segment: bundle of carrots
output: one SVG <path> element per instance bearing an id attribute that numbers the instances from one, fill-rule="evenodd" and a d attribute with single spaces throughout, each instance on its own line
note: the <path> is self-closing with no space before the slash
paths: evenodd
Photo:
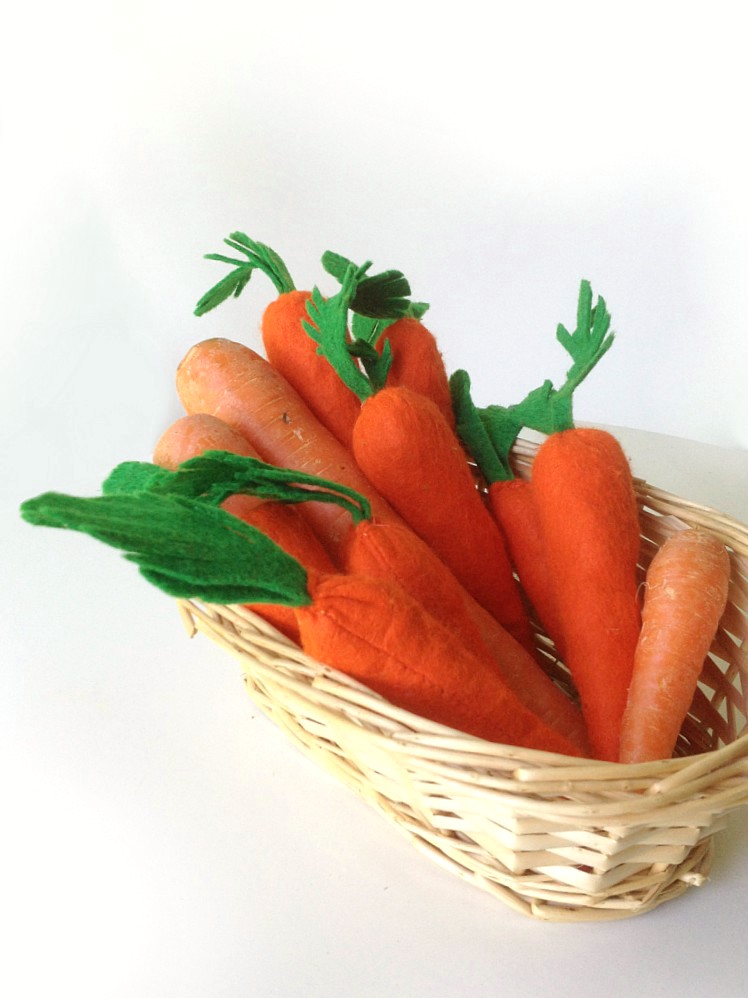
<path id="1" fill-rule="evenodd" d="M 198 316 L 241 294 L 255 271 L 265 274 L 277 292 L 262 316 L 264 356 L 238 341 L 214 338 L 194 344 L 177 368 L 177 392 L 185 412 L 157 441 L 152 462 L 123 462 L 107 477 L 100 496 L 81 498 L 50 492 L 24 502 L 21 515 L 32 523 L 80 530 L 125 552 L 147 580 L 174 597 L 248 605 L 315 658 L 354 677 L 397 705 L 471 735 L 539 750 L 631 763 L 671 756 L 726 603 L 730 571 L 728 552 L 716 538 L 701 530 L 682 530 L 663 545 L 639 587 L 639 514 L 629 462 L 612 434 L 573 425 L 572 394 L 614 342 L 606 304 L 582 281 L 574 332 L 559 324 L 557 338 L 573 362 L 560 389 L 547 380 L 516 405 L 476 407 L 465 370 L 448 374 L 435 337 L 422 322 L 428 306 L 410 300 L 410 285 L 397 269 L 370 276 L 370 262 L 358 266 L 339 254 L 324 253 L 321 264 L 340 286 L 326 297 L 317 287 L 299 291 L 278 253 L 241 233 L 225 241 L 239 256 L 209 255 L 234 268 L 197 303 Z M 545 433 L 528 480 L 516 477 L 511 450 L 523 427 Z M 573 684 L 564 690 L 548 677 L 550 649 L 565 662 Z M 553 642 L 538 641 L 538 628 Z"/>

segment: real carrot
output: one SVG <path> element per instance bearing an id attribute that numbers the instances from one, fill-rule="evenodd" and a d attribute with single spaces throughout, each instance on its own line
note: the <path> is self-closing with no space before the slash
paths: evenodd
<path id="1" fill-rule="evenodd" d="M 452 407 L 448 373 L 435 336 L 418 318 L 406 316 L 390 324 L 377 340 L 376 349 L 381 353 L 387 343 L 393 355 L 386 383 L 391 386 L 405 386 L 429 398 L 435 403 L 450 426 L 454 429 L 455 419 Z"/>
<path id="2" fill-rule="evenodd" d="M 250 442 L 263 459 L 274 465 L 330 479 L 352 488 L 367 497 L 377 518 L 383 520 L 399 520 L 390 504 L 379 495 L 357 465 L 350 452 L 314 416 L 299 395 L 265 358 L 246 346 L 227 339 L 215 338 L 200 342 L 189 350 L 177 369 L 177 391 L 187 413 L 209 413 L 229 424 Z M 348 515 L 336 505 L 310 502 L 303 509 L 334 561 L 338 561 L 349 525 Z"/>
<path id="3" fill-rule="evenodd" d="M 308 522 L 297 509 L 253 494 L 232 494 L 222 502 L 223 508 L 261 531 L 301 563 L 306 570 L 320 572 L 334 572 L 335 565 Z M 173 471 L 186 462 L 208 451 L 224 451 L 236 455 L 259 458 L 258 453 L 242 435 L 218 418 L 205 413 L 183 416 L 170 425 L 162 434 L 154 447 L 154 464 Z M 266 603 L 248 607 L 295 642 L 299 639 L 298 626 L 293 608 Z"/>
<path id="4" fill-rule="evenodd" d="M 647 571 L 642 612 L 642 628 L 635 652 L 633 672 L 621 729 L 620 762 L 635 763 L 670 758 L 674 751 L 680 729 L 692 701 L 701 671 L 726 606 L 730 576 L 730 560 L 724 545 L 714 534 L 701 529 L 689 528 L 671 535 L 656 552 Z"/>

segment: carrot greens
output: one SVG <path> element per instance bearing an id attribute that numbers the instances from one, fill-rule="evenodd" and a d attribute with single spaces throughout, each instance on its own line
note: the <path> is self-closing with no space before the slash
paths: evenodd
<path id="1" fill-rule="evenodd" d="M 261 270 L 271 281 L 280 295 L 296 289 L 293 280 L 285 264 L 278 254 L 268 246 L 252 239 L 242 232 L 233 232 L 224 242 L 230 247 L 246 255 L 246 261 L 221 254 L 206 254 L 205 259 L 231 264 L 235 269 L 215 285 L 199 299 L 195 309 L 195 315 L 201 316 L 231 297 L 239 297 L 246 286 L 255 270 Z"/>
<path id="2" fill-rule="evenodd" d="M 174 472 L 146 462 L 125 462 L 117 466 L 104 482 L 102 490 L 105 495 L 131 495 L 147 492 L 153 495 L 179 496 L 218 505 L 234 494 L 248 494 L 267 500 L 278 500 L 290 505 L 310 501 L 333 502 L 348 510 L 354 523 L 371 517 L 371 506 L 367 499 L 355 490 L 344 485 L 310 474 L 277 467 L 255 458 L 218 450 L 210 450 L 184 461 Z"/>
<path id="3" fill-rule="evenodd" d="M 272 603 L 297 607 L 311 601 L 306 588 L 306 574 L 301 566 L 261 532 L 216 506 L 182 496 L 145 493 L 77 497 L 55 492 L 48 492 L 24 502 L 21 507 L 21 517 L 31 524 L 79 531 L 122 551 L 126 559 L 135 562 L 145 578 L 169 595 L 179 598 L 196 598 L 216 603 Z"/>
<path id="4" fill-rule="evenodd" d="M 522 429 L 526 427 L 548 435 L 574 426 L 572 401 L 574 392 L 612 345 L 615 335 L 609 331 L 611 318 L 603 298 L 599 297 L 594 307 L 590 281 L 582 280 L 579 290 L 576 327 L 572 333 L 560 322 L 557 327 L 556 339 L 573 360 L 562 385 L 556 389 L 549 378 L 518 403 L 506 406 L 492 404 L 480 409 L 472 401 L 470 378 L 465 370 L 455 371 L 449 380 L 458 434 L 470 451 L 489 482 L 514 478 L 509 458 L 511 449 Z"/>

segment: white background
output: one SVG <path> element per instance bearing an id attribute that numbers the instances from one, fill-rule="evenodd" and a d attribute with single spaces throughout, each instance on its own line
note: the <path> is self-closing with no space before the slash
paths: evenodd
<path id="1" fill-rule="evenodd" d="M 148 456 L 158 435 L 180 412 L 174 389 L 175 366 L 196 339 L 222 334 L 258 347 L 258 320 L 273 291 L 259 274 L 238 300 L 199 320 L 191 314 L 197 298 L 225 271 L 201 257 L 237 228 L 279 250 L 300 287 L 329 283 L 318 262 L 326 248 L 406 272 L 448 363 L 470 371 L 478 403 L 514 402 L 546 377 L 559 381 L 568 365 L 554 338 L 556 322 L 573 323 L 579 278 L 586 277 L 611 308 L 617 343 L 577 395 L 576 418 L 703 442 L 698 466 L 675 441 L 651 448 L 632 435 L 649 477 L 745 517 L 748 221 L 744 36 L 732 3 L 525 4 L 309 3 L 82 3 L 20 5 L 4 19 L 2 57 L 0 435 L 3 456 L 2 749 L 4 799 L 3 907 L 12 924 L 5 968 L 12 998 L 52 994 L 166 996 L 600 994 L 739 994 L 748 969 L 739 935 L 748 876 L 741 822 L 722 838 L 715 884 L 641 920 L 604 926 L 539 927 L 427 864 L 392 830 L 298 756 L 246 701 L 234 666 L 203 641 L 187 643 L 169 605 L 116 556 L 82 538 L 31 530 L 17 518 L 18 502 L 47 488 L 91 494 L 114 463 Z"/>

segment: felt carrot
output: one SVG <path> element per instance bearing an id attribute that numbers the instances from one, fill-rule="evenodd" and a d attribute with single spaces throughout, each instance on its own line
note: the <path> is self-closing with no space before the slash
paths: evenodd
<path id="1" fill-rule="evenodd" d="M 433 333 L 415 316 L 406 316 L 388 325 L 377 340 L 376 347 L 380 354 L 387 343 L 393 354 L 386 383 L 391 386 L 405 386 L 429 398 L 435 403 L 450 426 L 454 429 L 455 419 L 451 402 L 449 379 L 443 358 Z"/>
<path id="2" fill-rule="evenodd" d="M 305 560 L 305 551 L 294 550 L 295 532 L 286 544 L 286 531 L 280 532 L 270 515 L 275 511 L 292 513 L 282 503 L 303 503 L 320 498 L 339 505 L 351 516 L 351 527 L 344 548 L 343 568 L 350 574 L 393 581 L 459 636 L 468 649 L 483 660 L 492 662 L 506 683 L 526 706 L 584 751 L 589 751 L 580 711 L 549 678 L 524 648 L 470 597 L 447 567 L 422 540 L 403 524 L 375 522 L 366 498 L 329 480 L 273 467 L 253 457 L 222 451 L 209 451 L 185 460 L 170 474 L 158 474 L 151 464 L 127 462 L 117 467 L 104 484 L 104 492 L 175 494 L 227 506 L 226 495 L 231 501 L 267 499 L 258 509 L 267 511 L 269 530 L 263 530 L 308 569 L 315 568 L 318 574 L 329 574 L 334 570 Z M 295 640 L 300 638 L 283 614 L 289 607 L 272 607 L 272 611 L 285 625 L 278 628 Z M 231 442 L 231 430 L 221 438 L 212 416 L 207 422 L 210 440 Z M 200 417 L 184 417 L 174 432 L 179 450 L 185 420 L 199 421 Z M 262 530 L 264 525 L 255 512 L 241 518 Z M 187 431 L 188 437 L 199 444 L 195 431 Z M 252 608 L 267 618 L 264 607 Z"/>
<path id="3" fill-rule="evenodd" d="M 618 758 L 621 725 L 640 627 L 636 569 L 639 550 L 638 510 L 629 463 L 617 440 L 607 431 L 579 427 L 551 434 L 537 451 L 532 470 L 533 493 L 544 542 L 548 570 L 554 581 L 556 605 L 563 636 L 567 665 L 578 690 L 593 749 L 599 758 L 614 761 Z"/>
<path id="4" fill-rule="evenodd" d="M 493 660 L 506 683 L 526 706 L 575 744 L 586 754 L 589 750 L 585 726 L 580 710 L 549 677 L 530 653 L 478 603 L 472 598 L 441 559 L 406 525 L 384 524 L 364 518 L 352 529 L 345 551 L 344 568 L 353 575 L 394 581 L 423 605 L 426 610 L 451 628 L 469 649 L 486 660 Z"/>
<path id="5" fill-rule="evenodd" d="M 476 462 L 487 484 L 487 498 L 490 509 L 503 531 L 512 562 L 525 592 L 538 618 L 560 654 L 564 656 L 563 640 L 554 593 L 553 579 L 546 565 L 544 545 L 530 481 L 515 476 L 511 453 L 520 431 L 526 427 L 547 434 L 574 427 L 573 400 L 575 391 L 612 345 L 615 336 L 609 332 L 610 314 L 602 297 L 593 308 L 591 284 L 582 280 L 578 298 L 576 330 L 572 334 L 560 323 L 557 329 L 557 338 L 574 361 L 559 389 L 547 380 L 518 403 L 510 406 L 492 405 L 482 408 L 475 407 L 470 394 L 470 378 L 464 370 L 455 371 L 449 381 L 458 435 Z"/>
<path id="6" fill-rule="evenodd" d="M 275 251 L 240 232 L 235 232 L 223 242 L 247 258 L 239 259 L 211 253 L 206 258 L 234 265 L 235 269 L 201 298 L 194 311 L 198 316 L 203 315 L 231 296 L 238 297 L 254 271 L 259 270 L 271 280 L 278 294 L 263 312 L 261 328 L 266 358 L 299 393 L 317 418 L 346 446 L 350 445 L 351 432 L 360 406 L 359 401 L 318 353 L 314 342 L 306 335 L 302 323 L 307 318 L 306 306 L 312 292 L 298 290 L 284 262 Z M 371 264 L 367 263 L 357 270 L 360 279 L 352 306 L 357 315 L 391 319 L 405 314 L 408 304 L 406 296 L 411 293 L 407 281 L 399 271 L 388 271 L 381 275 L 365 276 Z"/>
<path id="7" fill-rule="evenodd" d="M 363 401 L 353 432 L 353 454 L 364 475 L 410 526 L 443 559 L 467 590 L 528 649 L 534 648 L 533 635 L 500 531 L 488 512 L 478 492 L 461 444 L 434 402 L 409 388 L 389 386 L 374 380 L 354 365 L 344 345 L 346 301 L 353 293 L 356 275 L 351 268 L 338 296 L 325 302 L 315 289 L 309 306 L 310 320 L 306 328 L 340 376 Z"/>
<path id="8" fill-rule="evenodd" d="M 245 493 L 229 495 L 222 503 L 223 508 L 260 530 L 300 562 L 305 569 L 320 572 L 333 572 L 335 568 L 332 560 L 307 521 L 297 509 L 257 495 Z M 239 433 L 215 417 L 207 414 L 195 414 L 182 417 L 170 425 L 159 438 L 154 450 L 154 464 L 173 471 L 182 464 L 209 451 L 223 451 L 238 455 L 259 459 L 257 452 Z M 291 607 L 263 604 L 249 607 L 292 640 L 299 641 L 298 625 Z"/>
<path id="9" fill-rule="evenodd" d="M 515 406 L 476 409 L 469 398 L 469 380 L 465 372 L 456 372 L 451 380 L 458 430 L 489 481 L 490 504 L 504 529 L 517 571 L 547 630 L 562 653 L 579 692 L 594 752 L 603 759 L 616 760 L 619 749 L 620 727 L 640 624 L 636 572 L 639 544 L 638 511 L 629 464 L 617 441 L 608 432 L 574 428 L 573 399 L 575 390 L 611 346 L 610 315 L 602 297 L 593 308 L 590 282 L 582 281 L 579 294 L 576 329 L 572 333 L 559 323 L 556 337 L 574 361 L 559 390 L 548 380 Z M 537 451 L 529 487 L 519 486 L 518 496 L 510 496 L 506 483 L 513 480 L 510 451 L 523 425 L 549 435 Z"/>
<path id="10" fill-rule="evenodd" d="M 181 495 L 144 492 L 82 498 L 49 492 L 23 503 L 20 514 L 30 523 L 79 530 L 126 552 L 126 557 L 138 564 L 143 577 L 172 596 L 226 603 L 271 601 L 296 606 L 303 647 L 308 654 L 366 684 L 398 706 L 477 737 L 577 756 L 580 751 L 525 707 L 492 668 L 467 651 L 456 636 L 395 584 L 345 575 L 314 576 L 258 531 L 211 503 Z"/>
<path id="11" fill-rule="evenodd" d="M 187 413 L 209 413 L 223 420 L 246 438 L 265 461 L 277 466 L 324 477 L 350 487 L 367 497 L 379 520 L 400 519 L 364 476 L 350 453 L 314 416 L 298 394 L 267 360 L 246 346 L 226 339 L 217 338 L 199 342 L 190 349 L 177 369 L 177 391 Z M 335 505 L 310 502 L 303 508 L 315 531 L 336 562 L 349 527 L 349 520 L 345 512 Z"/>
<path id="12" fill-rule="evenodd" d="M 621 732 L 620 762 L 633 763 L 664 759 L 672 756 L 681 726 L 690 706 L 704 662 L 726 606 L 730 574 L 730 562 L 726 549 L 716 536 L 704 530 L 690 527 L 671 535 L 654 555 L 647 572 L 642 617 L 642 629 L 636 648 L 633 671 Z"/>
<path id="13" fill-rule="evenodd" d="M 353 313 L 351 323 L 353 339 L 348 345 L 349 353 L 360 358 L 372 378 L 376 379 L 378 363 L 374 350 L 383 360 L 382 370 L 386 373 L 386 383 L 391 386 L 405 386 L 433 400 L 449 423 L 454 429 L 454 416 L 452 410 L 448 374 L 435 337 L 421 321 L 429 306 L 423 302 L 397 302 L 402 310 L 401 318 L 392 318 L 396 309 L 390 307 L 386 316 L 382 308 L 376 317 L 371 306 L 367 307 L 367 314 L 362 315 L 358 303 L 367 280 L 361 281 L 357 268 L 355 288 L 350 307 Z M 326 252 L 322 258 L 323 267 L 344 286 L 352 263 L 340 255 Z M 328 366 L 327 378 L 331 374 Z"/>

